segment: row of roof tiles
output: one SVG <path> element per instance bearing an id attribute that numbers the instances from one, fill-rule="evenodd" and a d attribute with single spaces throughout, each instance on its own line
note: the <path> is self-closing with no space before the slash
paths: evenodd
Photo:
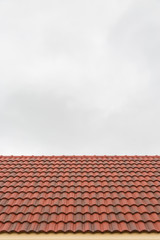
<path id="1" fill-rule="evenodd" d="M 73 186 L 69 187 L 65 186 L 56 186 L 58 187 L 50 186 L 34 186 L 36 187 L 30 186 L 26 186 L 22 187 L 18 186 L 17 187 L 11 186 L 5 186 L 1 188 L 0 187 L 0 192 L 3 193 L 8 191 L 9 192 L 50 192 L 62 192 L 60 193 L 67 192 L 98 192 L 122 192 L 139 192 L 143 191 L 148 192 L 152 191 L 153 192 L 160 191 L 160 186 L 153 186 L 155 185 L 149 186 L 144 186 L 144 187 L 139 185 L 139 186 L 97 186 L 83 186 L 85 187 L 77 186 Z"/>
<path id="2" fill-rule="evenodd" d="M 58 192 L 51 192 L 53 191 L 47 192 L 11 192 L 5 191 L 7 192 L 0 192 L 0 199 L 34 199 L 34 198 L 38 199 L 42 198 L 43 199 L 55 199 L 53 198 L 61 199 L 65 198 L 66 199 L 71 199 L 69 198 L 78 199 L 78 198 L 85 199 L 97 199 L 103 198 L 106 200 L 110 198 L 111 199 L 116 199 L 114 198 L 123 199 L 135 199 L 139 198 L 142 199 L 146 198 L 151 199 L 151 198 L 160 199 L 160 195 L 158 191 L 154 192 L 155 191 L 145 192 L 146 191 L 136 192 L 138 191 L 132 192 L 128 191 L 128 192 L 103 192 L 62 192 L 64 193 Z"/>
<path id="3" fill-rule="evenodd" d="M 133 172 L 109 172 L 97 172 L 99 171 L 93 172 L 85 172 L 87 171 L 79 172 L 75 172 L 74 174 L 71 172 L 64 172 L 60 171 L 58 172 L 48 171 L 44 171 L 42 170 L 41 172 L 35 171 L 23 171 L 17 172 L 19 171 L 3 172 L 1 170 L 1 177 L 15 177 L 15 179 L 18 174 L 21 175 L 23 176 L 21 177 L 42 177 L 47 176 L 45 177 L 53 176 L 53 174 L 57 176 L 57 178 L 62 177 L 62 172 L 64 177 L 78 177 L 82 176 L 82 178 L 86 176 L 88 173 L 88 177 L 106 177 L 112 177 L 110 176 L 117 177 L 129 177 L 127 176 L 134 177 L 155 177 L 159 177 L 160 175 L 158 171 L 152 172 L 153 171 L 147 172 L 138 172 L 137 170 L 136 174 L 133 170 Z"/>
<path id="4" fill-rule="evenodd" d="M 20 165 L 27 166 L 50 166 L 55 167 L 55 168 L 60 166 L 64 168 L 72 166 L 76 168 L 82 164 L 87 167 L 91 166 L 91 162 L 94 168 L 95 167 L 97 166 L 100 167 L 104 167 L 115 168 L 115 166 L 123 167 L 127 167 L 132 168 L 132 166 L 137 167 L 141 166 L 142 164 L 144 168 L 148 166 L 148 165 L 152 165 L 152 167 L 154 167 L 155 166 L 150 163 L 152 162 L 149 160 L 141 160 L 137 161 L 131 160 L 114 160 L 114 164 L 112 159 L 107 161 L 103 160 L 102 159 L 97 162 L 97 160 L 73 160 L 69 161 L 67 160 L 63 161 L 55 160 L 50 160 L 50 159 L 42 161 L 42 160 L 24 160 L 2 160 L 0 157 L 1 163 L 0 161 L 0 166 L 8 165 L 9 166 L 13 166 L 17 165 L 17 167 L 22 166 Z M 160 165 L 159 160 L 155 159 L 156 160 L 152 160 L 152 161 L 157 167 Z"/>
<path id="5" fill-rule="evenodd" d="M 135 181 L 95 181 L 71 181 L 37 181 L 39 182 L 32 181 L 34 182 L 26 181 L 11 181 L 13 182 L 7 181 L 0 181 L 0 185 L 4 187 L 22 187 L 20 188 L 27 187 L 54 187 L 55 189 L 58 187 L 64 188 L 65 187 L 69 188 L 70 187 L 81 187 L 83 190 L 83 187 L 100 187 L 101 189 L 104 187 L 110 188 L 111 187 L 119 187 L 117 186 L 126 187 L 124 186 L 131 187 L 138 187 L 143 185 L 143 187 L 148 186 L 158 187 L 160 186 L 160 182 L 158 181 Z"/>
<path id="6" fill-rule="evenodd" d="M 140 164 L 144 163 L 144 167 L 147 167 L 147 165 L 152 165 L 150 160 L 141 160 L 137 161 L 131 160 L 115 160 L 113 164 L 113 160 L 108 160 L 107 162 L 103 160 L 99 160 L 98 162 L 94 160 L 90 160 L 84 161 L 83 160 L 79 161 L 78 160 L 72 161 L 68 161 L 64 166 L 64 162 L 57 160 L 53 161 L 52 163 L 50 159 L 45 161 L 39 160 L 38 162 L 33 160 L 27 161 L 15 160 L 14 162 L 11 160 L 3 160 L 3 162 L 0 162 L 0 166 L 6 165 L 13 166 L 17 165 L 17 167 L 22 166 L 20 165 L 29 166 L 47 166 L 49 165 L 53 167 L 57 167 L 61 166 L 65 168 L 65 167 L 70 166 L 78 167 L 79 166 L 83 163 L 84 166 L 89 167 L 92 162 L 93 167 L 99 166 L 97 167 L 102 167 L 106 166 L 110 168 L 113 167 L 117 166 L 122 167 L 132 167 L 131 163 L 132 165 L 136 167 L 142 165 Z M 159 166 L 159 161 L 155 160 L 153 160 L 154 163 L 158 166 Z M 130 166 L 128 165 L 129 163 L 130 165 Z M 0 159 L 1 161 L 1 157 Z"/>
<path id="7" fill-rule="evenodd" d="M 109 198 L 106 199 L 102 198 L 91 198 L 93 199 L 85 198 L 75 198 L 77 199 L 72 198 L 66 199 L 68 198 L 60 198 L 62 199 L 56 198 L 50 198 L 46 199 L 40 198 L 39 199 L 35 198 L 30 199 L 30 198 L 21 199 L 21 198 L 16 199 L 14 198 L 6 199 L 8 198 L 3 198 L 0 203 L 0 205 L 4 206 L 8 205 L 12 206 L 17 205 L 19 206 L 24 205 L 28 206 L 31 205 L 36 205 L 34 206 L 41 205 L 43 206 L 48 205 L 52 206 L 55 205 L 60 206 L 64 205 L 68 206 L 72 205 L 74 206 L 78 205 L 85 206 L 85 205 L 92 206 L 96 205 L 97 206 L 103 205 L 107 206 L 111 205 L 114 206 L 118 205 L 123 206 L 127 205 L 128 206 L 137 205 L 135 206 L 145 205 L 143 206 L 150 205 L 156 205 L 160 204 L 160 195 L 158 198 L 152 197 L 154 198 L 142 198 L 144 199 L 138 198 L 135 199 L 131 198 L 128 199 L 124 198 L 120 198 L 122 199 L 116 198 L 113 199 Z"/>
<path id="8" fill-rule="evenodd" d="M 124 162 L 126 163 L 119 161 L 115 162 L 115 164 L 111 164 L 109 161 L 106 165 L 103 161 L 98 163 L 87 162 L 88 163 L 84 164 L 84 167 L 88 169 L 103 168 L 108 168 L 103 170 L 112 169 L 110 170 L 115 169 L 118 167 L 121 169 L 131 169 L 138 168 L 147 169 L 151 167 L 156 169 L 160 167 L 160 163 L 156 161 L 153 161 L 154 165 L 154 166 L 149 162 L 151 161 L 145 162 L 147 161 L 143 161 L 135 163 L 134 161 L 132 162 Z M 15 164 L 11 164 L 11 162 L 5 161 L 7 162 L 0 163 L 0 169 L 3 170 L 3 168 L 8 168 L 9 166 L 11 170 L 12 169 L 16 166 L 18 170 L 19 169 L 22 167 L 29 168 L 47 168 L 51 167 L 54 169 L 60 169 L 60 168 L 64 169 L 68 169 L 68 167 L 73 167 L 75 170 L 79 168 L 80 169 L 82 169 L 81 166 L 80 162 L 71 163 L 73 162 L 71 162 L 64 165 L 64 163 L 59 164 L 55 162 L 55 164 L 48 161 L 44 162 L 40 162 L 35 164 L 31 161 L 27 163 L 17 161 L 13 163 Z M 92 167 L 91 164 L 91 163 L 92 163 Z"/>
<path id="9" fill-rule="evenodd" d="M 59 222 L 61 221 L 65 223 L 70 222 L 75 222 L 73 223 L 79 222 L 83 222 L 83 223 L 87 221 L 90 222 L 97 222 L 95 221 L 102 222 L 114 222 L 112 221 L 120 222 L 124 221 L 131 222 L 135 221 L 136 222 L 142 221 L 145 222 L 151 221 L 156 222 L 160 220 L 160 214 L 156 213 L 141 213 L 143 214 L 138 213 L 132 214 L 134 213 L 125 213 L 127 214 L 121 213 L 117 213 L 119 214 L 112 213 L 108 215 L 107 213 L 100 213 L 102 214 L 94 213 L 93 214 L 87 213 L 84 214 L 80 213 L 75 214 L 71 213 L 67 214 L 63 213 L 62 214 L 52 213 L 50 214 L 46 213 L 42 214 L 38 213 L 33 214 L 31 213 L 23 214 L 25 213 L 14 214 L 16 213 L 11 213 L 10 215 L 6 213 L 2 213 L 0 216 L 0 222 L 28 222 L 42 222 L 40 221 L 49 222 Z"/>
<path id="10" fill-rule="evenodd" d="M 61 222 L 57 223 L 53 222 L 48 223 L 44 222 L 39 223 L 35 222 L 30 223 L 28 222 L 21 223 L 19 222 L 5 222 L 7 223 L 0 222 L 0 226 L 1 232 L 52 232 L 56 232 L 54 233 L 61 232 L 95 232 L 100 232 L 102 233 L 107 231 L 108 232 L 139 232 L 160 232 L 160 226 L 158 221 L 156 222 L 149 221 L 145 223 L 143 221 L 137 222 L 132 222 L 126 223 L 126 221 L 118 223 L 119 222 L 103 222 L 101 223 L 97 221 L 93 223 L 89 222 L 81 223 L 83 222 L 72 223 L 74 222 L 66 222 L 68 223 Z"/>
<path id="11" fill-rule="evenodd" d="M 9 174 L 13 175 L 13 176 L 18 173 L 21 174 L 25 173 L 29 173 L 33 175 L 39 175 L 41 172 L 41 175 L 48 174 L 45 176 L 49 176 L 49 175 L 54 173 L 57 174 L 57 177 L 62 175 L 60 174 L 64 173 L 66 176 L 70 176 L 68 174 L 70 173 L 72 177 L 73 176 L 77 176 L 78 174 L 82 174 L 83 177 L 87 175 L 85 174 L 88 174 L 88 176 L 106 176 L 112 176 L 113 173 L 114 175 L 115 176 L 124 176 L 132 174 L 132 175 L 136 176 L 141 175 L 139 176 L 143 176 L 143 172 L 147 177 L 148 174 L 152 176 L 154 175 L 153 173 L 158 174 L 159 176 L 159 172 L 160 168 L 156 169 L 155 168 L 153 169 L 150 168 L 146 169 L 147 170 L 141 168 L 137 169 L 137 173 L 136 175 L 134 169 L 119 169 L 119 172 L 115 171 L 117 170 L 112 168 L 111 172 L 107 167 L 106 171 L 105 169 L 101 170 L 103 169 L 94 168 L 96 169 L 73 169 L 72 168 L 73 172 L 71 172 L 67 169 L 66 170 L 62 168 L 58 169 L 52 169 L 48 167 L 49 168 L 24 168 L 24 171 L 21 167 L 20 169 L 17 168 L 15 172 L 15 168 L 13 169 L 5 170 L 5 168 L 0 169 L 2 176 Z M 101 174 L 99 175 L 98 175 L 98 171 Z"/>
<path id="12" fill-rule="evenodd" d="M 32 182 L 41 181 L 55 181 L 55 182 L 64 180 L 62 181 L 66 182 L 64 181 L 72 182 L 70 181 L 78 182 L 76 181 L 85 182 L 83 181 L 91 182 L 89 181 L 100 182 L 107 181 L 107 182 L 111 181 L 115 182 L 120 181 L 128 181 L 126 182 L 133 181 L 140 181 L 138 182 L 146 181 L 144 182 L 153 181 L 160 181 L 160 176 L 120 176 L 105 176 L 107 175 L 101 176 L 94 176 L 96 177 L 90 176 L 63 176 L 65 177 L 59 176 L 41 176 L 40 180 L 38 176 L 13 176 L 9 175 L 8 177 L 6 176 L 1 176 L 0 182 L 1 181 L 5 181 L 9 182 L 18 181 L 16 182 L 23 181 L 28 181 Z"/>
<path id="13" fill-rule="evenodd" d="M 108 205 L 109 206 L 101 205 L 98 206 L 94 205 L 93 206 L 87 205 L 83 206 L 81 205 L 73 206 L 75 205 L 70 205 L 68 206 L 64 205 L 60 206 L 54 205 L 53 206 L 49 205 L 44 205 L 46 206 L 40 205 L 36 205 L 38 206 L 32 205 L 23 205 L 19 206 L 15 205 L 14 206 L 8 205 L 4 206 L 0 204 L 0 210 L 1 214 L 4 213 L 10 214 L 13 213 L 18 213 L 16 214 L 23 213 L 34 213 L 32 214 L 38 213 L 42 214 L 43 213 L 55 213 L 59 214 L 64 213 L 68 214 L 71 213 L 83 213 L 81 214 L 89 213 L 91 214 L 96 213 L 100 213 L 98 214 L 105 213 L 109 214 L 112 213 L 125 213 L 123 214 L 130 213 L 141 213 L 139 214 L 146 213 L 160 213 L 160 205 L 153 205 L 149 204 L 151 205 L 140 205 L 138 206 L 134 205 L 130 206 L 124 205 L 125 206 L 115 205 L 116 206 Z"/>

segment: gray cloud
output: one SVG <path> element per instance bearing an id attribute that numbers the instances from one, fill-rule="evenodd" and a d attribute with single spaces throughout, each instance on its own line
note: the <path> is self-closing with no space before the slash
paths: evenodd
<path id="1" fill-rule="evenodd" d="M 0 133 L 0 154 L 7 154 L 91 154 L 159 154 L 159 136 L 160 132 L 159 128 L 160 116 L 159 106 L 160 102 L 159 92 L 160 86 L 159 80 L 160 44 L 160 26 L 159 1 L 139 1 L 135 0 L 92 1 L 61 1 L 12 1 L 0 1 L 0 78 Z"/>

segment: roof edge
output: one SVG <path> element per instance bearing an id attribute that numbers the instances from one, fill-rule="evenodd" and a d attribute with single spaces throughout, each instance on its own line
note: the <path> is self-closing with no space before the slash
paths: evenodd
<path id="1" fill-rule="evenodd" d="M 19 233 L 21 234 L 15 233 L 1 233 L 0 236 L 0 240 L 143 240 L 159 240 L 160 238 L 160 233 Z"/>

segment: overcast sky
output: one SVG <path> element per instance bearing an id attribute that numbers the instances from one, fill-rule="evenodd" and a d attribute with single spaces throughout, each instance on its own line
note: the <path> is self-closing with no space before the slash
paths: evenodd
<path id="1" fill-rule="evenodd" d="M 76 154 L 80 155 L 87 154 L 99 155 L 138 154 L 160 154 L 160 0 L 148 0 L 65 0 L 0 0 L 0 154 L 9 155 L 67 155 Z"/>

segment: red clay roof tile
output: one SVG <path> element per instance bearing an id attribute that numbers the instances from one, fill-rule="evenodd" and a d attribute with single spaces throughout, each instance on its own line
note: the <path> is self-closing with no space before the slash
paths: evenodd
<path id="1" fill-rule="evenodd" d="M 160 232 L 160 156 L 0 156 L 0 232 L 74 232 L 144 232 L 151 232 L 153 231 Z"/>

